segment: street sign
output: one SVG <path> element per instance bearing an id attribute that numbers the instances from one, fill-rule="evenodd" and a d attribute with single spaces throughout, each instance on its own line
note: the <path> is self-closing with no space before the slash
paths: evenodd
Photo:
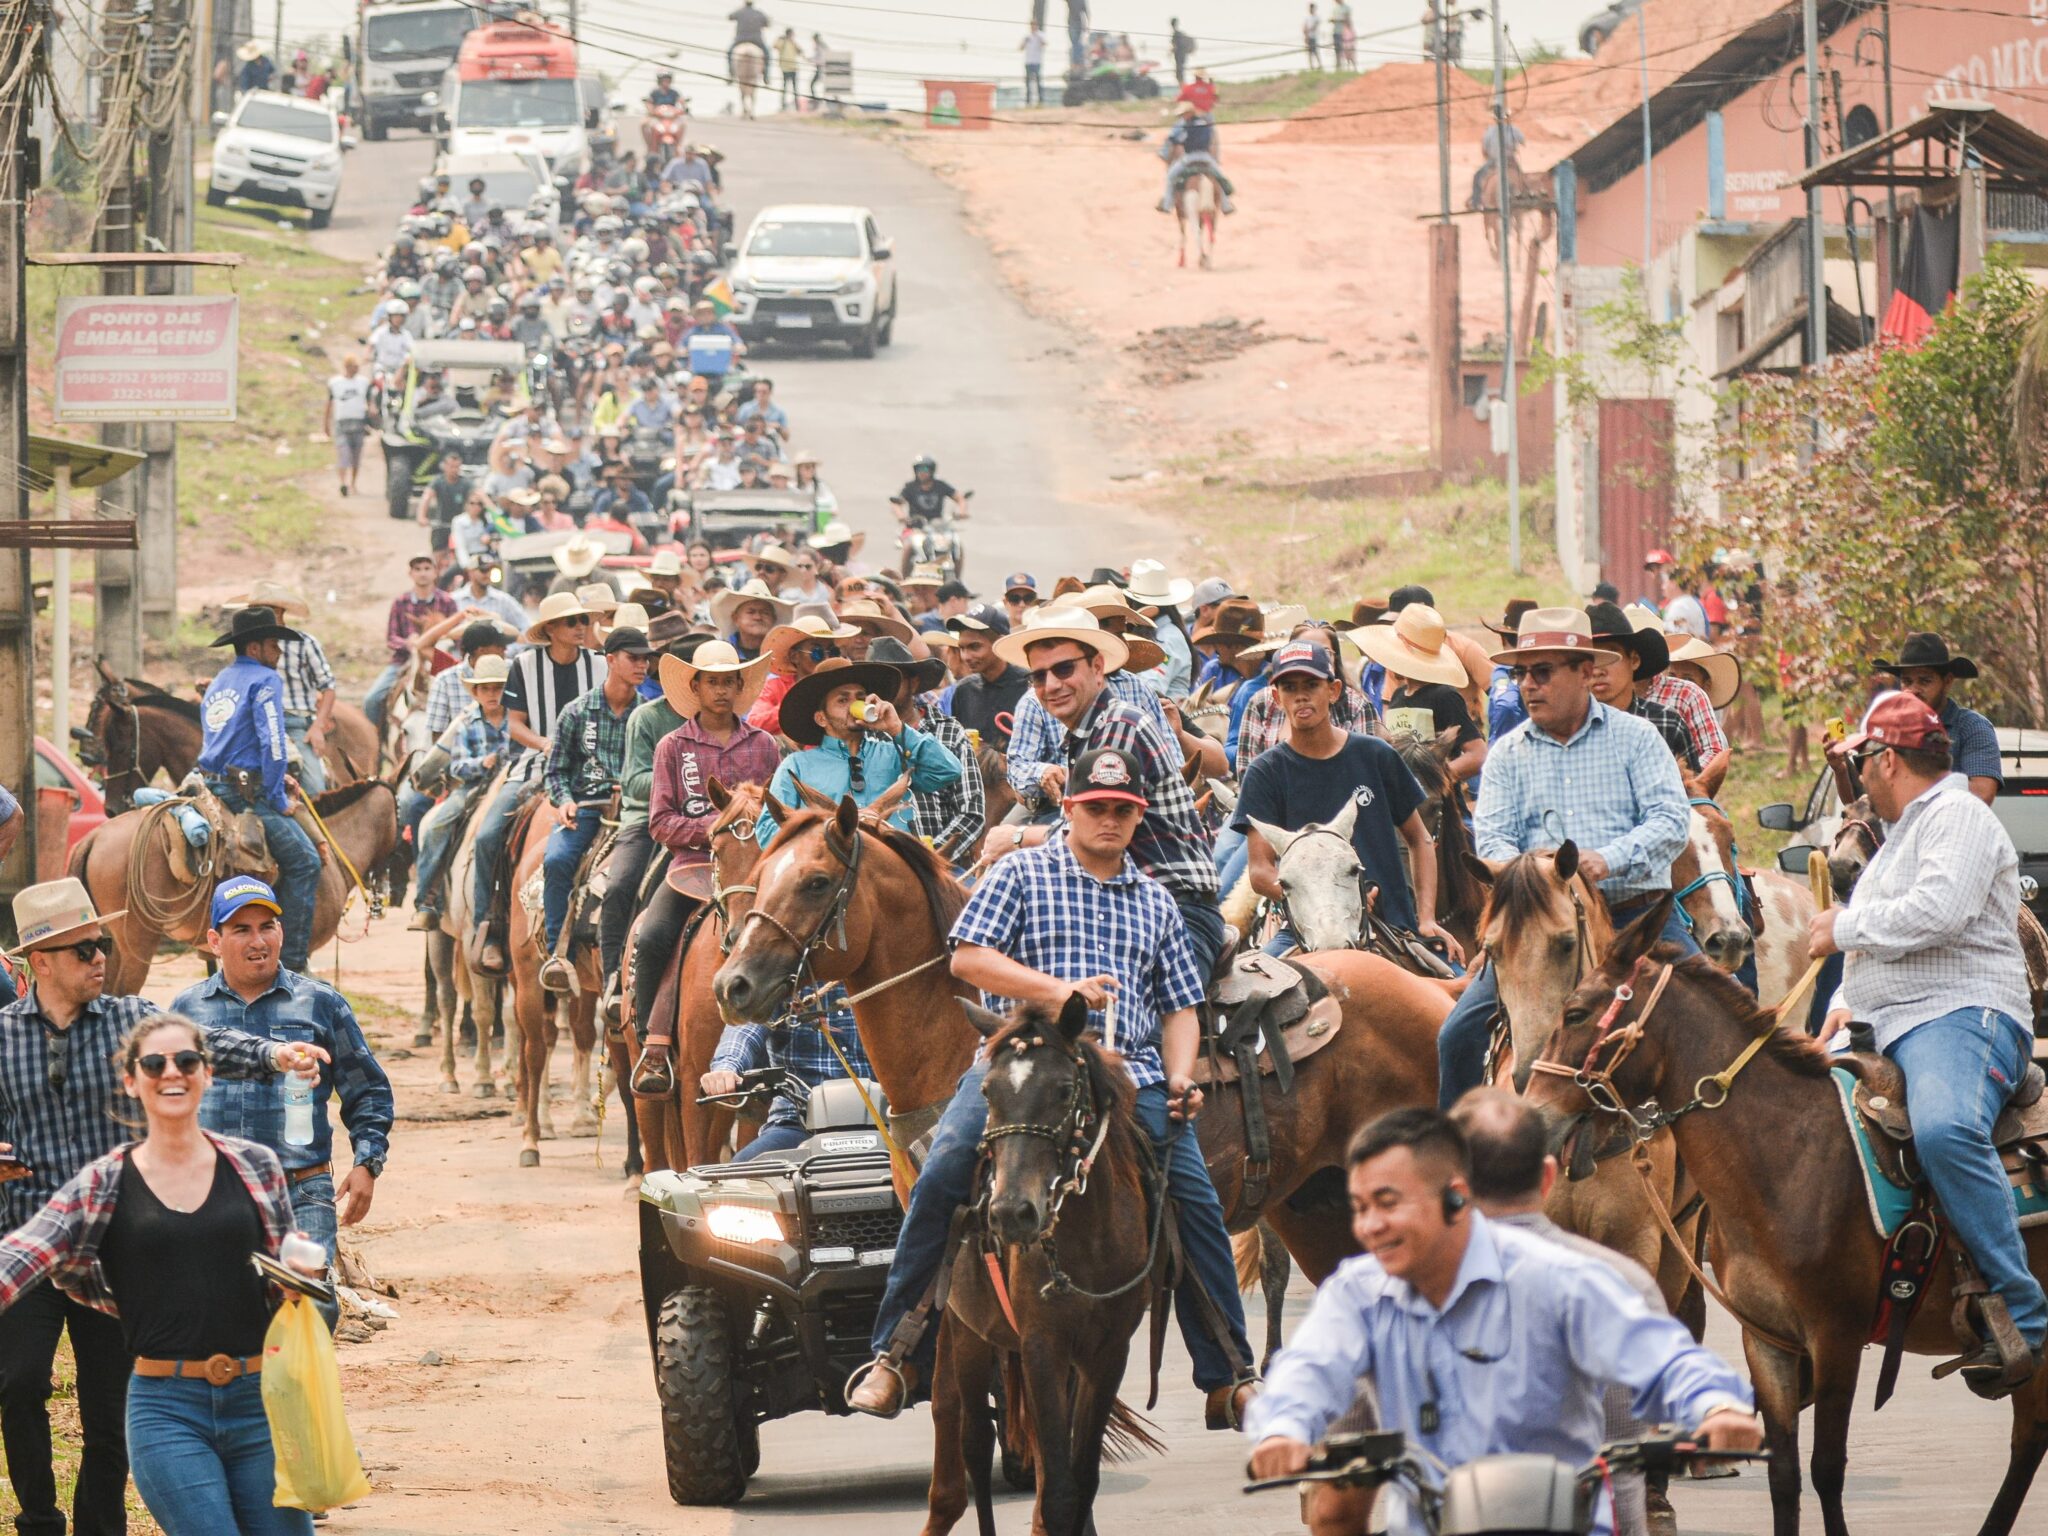
<path id="1" fill-rule="evenodd" d="M 234 295 L 167 296 L 108 296 L 59 299 L 57 318 L 55 420 L 60 422 L 229 421 L 236 420 L 238 300 Z"/>

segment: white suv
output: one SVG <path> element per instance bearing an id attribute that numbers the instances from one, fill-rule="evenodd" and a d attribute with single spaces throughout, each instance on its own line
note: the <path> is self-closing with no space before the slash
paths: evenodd
<path id="1" fill-rule="evenodd" d="M 890 343 L 899 304 L 892 243 L 878 234 L 872 215 L 866 208 L 840 205 L 782 205 L 765 209 L 753 219 L 729 273 L 735 304 L 733 321 L 747 339 L 836 339 L 850 342 L 856 357 L 872 357 L 877 346 Z"/>
<path id="2" fill-rule="evenodd" d="M 231 113 L 215 114 L 216 137 L 212 152 L 208 204 L 221 207 L 232 197 L 307 209 L 313 229 L 328 227 L 341 185 L 343 151 L 354 147 L 354 137 L 341 134 L 334 110 L 323 102 L 267 91 L 245 92 Z"/>

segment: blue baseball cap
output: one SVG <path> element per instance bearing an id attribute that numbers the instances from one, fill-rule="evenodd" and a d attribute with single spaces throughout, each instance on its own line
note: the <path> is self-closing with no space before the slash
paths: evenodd
<path id="1" fill-rule="evenodd" d="M 271 886 L 263 881 L 249 876 L 238 876 L 223 882 L 215 889 L 211 909 L 211 928 L 218 930 L 241 909 L 252 904 L 265 906 L 281 917 L 282 908 Z"/>
<path id="2" fill-rule="evenodd" d="M 1268 670 L 1268 679 L 1273 682 L 1287 673 L 1306 673 L 1324 680 L 1334 680 L 1337 675 L 1331 654 L 1321 646 L 1307 641 L 1291 641 L 1276 652 Z"/>
<path id="3" fill-rule="evenodd" d="M 1030 592 L 1035 598 L 1038 594 L 1038 584 L 1036 578 L 1029 572 L 1014 572 L 1004 580 L 1004 593 L 1021 590 Z"/>

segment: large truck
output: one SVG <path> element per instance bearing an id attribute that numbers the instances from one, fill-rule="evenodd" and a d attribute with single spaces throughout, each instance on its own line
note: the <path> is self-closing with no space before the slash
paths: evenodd
<path id="1" fill-rule="evenodd" d="M 589 157 L 589 134 L 601 116 L 602 103 L 593 111 L 585 85 L 578 78 L 576 44 L 564 29 L 533 11 L 492 8 L 487 20 L 467 34 L 443 90 L 441 138 L 451 155 L 539 152 L 556 178 L 579 176 Z"/>
<path id="2" fill-rule="evenodd" d="M 443 82 L 476 18 L 473 7 L 458 0 L 362 0 L 355 41 L 357 63 L 355 116 L 366 139 L 384 140 L 394 125 L 431 129 Z"/>

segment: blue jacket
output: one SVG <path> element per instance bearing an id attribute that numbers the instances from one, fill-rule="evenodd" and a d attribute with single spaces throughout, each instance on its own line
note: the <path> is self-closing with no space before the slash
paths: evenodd
<path id="1" fill-rule="evenodd" d="M 852 787 L 849 749 L 835 737 L 826 736 L 820 745 L 785 757 L 770 784 L 770 794 L 784 806 L 798 806 L 803 802 L 794 785 L 799 781 L 836 801 L 849 794 L 862 808 L 874 802 L 908 770 L 911 789 L 924 794 L 946 789 L 959 780 L 964 770 L 956 757 L 932 736 L 906 725 L 897 741 L 867 731 L 861 734 L 863 785 L 857 790 Z M 759 818 L 756 835 L 763 848 L 771 841 L 779 827 L 769 812 Z M 907 830 L 912 826 L 912 809 L 908 797 L 890 822 Z"/>
<path id="2" fill-rule="evenodd" d="M 240 655 L 214 678 L 207 690 L 201 708 L 204 739 L 197 766 L 207 776 L 219 776 L 231 769 L 262 773 L 265 799 L 281 812 L 286 812 L 286 739 L 283 719 L 281 678 L 273 668 Z"/>

